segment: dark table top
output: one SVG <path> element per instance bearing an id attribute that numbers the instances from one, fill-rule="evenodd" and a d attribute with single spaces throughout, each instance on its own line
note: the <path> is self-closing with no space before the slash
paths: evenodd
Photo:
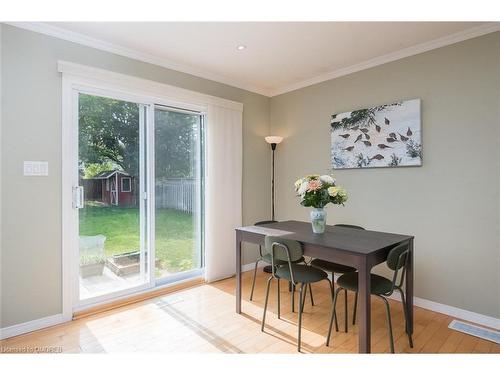
<path id="1" fill-rule="evenodd" d="M 327 226 L 324 234 L 315 234 L 312 232 L 311 223 L 291 220 L 261 225 L 236 228 L 237 231 L 264 235 L 282 236 L 286 238 L 296 240 L 304 244 L 333 248 L 353 253 L 367 255 L 409 240 L 414 236 L 366 230 L 362 230 L 336 226 Z"/>

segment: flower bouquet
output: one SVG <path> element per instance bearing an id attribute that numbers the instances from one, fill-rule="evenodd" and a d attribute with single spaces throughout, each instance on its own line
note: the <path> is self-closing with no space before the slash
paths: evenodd
<path id="1" fill-rule="evenodd" d="M 326 224 L 326 214 L 324 207 L 329 203 L 340 205 L 344 205 L 348 198 L 346 190 L 339 186 L 336 186 L 334 178 L 329 175 L 309 175 L 299 179 L 295 183 L 295 190 L 300 199 L 300 204 L 306 207 L 314 207 L 310 214 L 312 227 L 314 233 L 324 233 Z"/>

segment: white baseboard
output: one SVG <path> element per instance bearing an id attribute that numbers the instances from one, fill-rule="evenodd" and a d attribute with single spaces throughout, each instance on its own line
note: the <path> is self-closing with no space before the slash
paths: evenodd
<path id="1" fill-rule="evenodd" d="M 54 315 L 23 323 L 18 324 L 0 329 L 0 339 L 7 339 L 7 338 L 20 335 L 48 327 L 59 324 L 64 322 L 63 313 Z"/>
<path id="2" fill-rule="evenodd" d="M 478 324 L 498 330 L 500 330 L 500 319 L 485 315 L 448 305 L 417 297 L 414 297 L 414 306 L 416 306 L 453 317 L 469 322 Z M 396 292 L 388 298 L 401 301 L 400 294 Z"/>

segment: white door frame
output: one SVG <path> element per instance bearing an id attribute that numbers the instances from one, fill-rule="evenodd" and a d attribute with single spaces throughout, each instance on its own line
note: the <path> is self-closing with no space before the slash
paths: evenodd
<path id="1" fill-rule="evenodd" d="M 216 104 L 226 107 L 243 107 L 240 103 L 206 95 L 151 81 L 67 62 L 59 62 L 58 68 L 62 75 L 62 201 L 62 301 L 63 319 L 67 321 L 71 320 L 75 309 L 75 299 L 78 295 L 79 282 L 78 277 L 78 212 L 73 206 L 73 183 L 78 180 L 77 170 L 78 156 L 78 92 L 102 96 L 110 96 L 114 98 L 143 104 L 147 106 L 147 141 L 148 145 L 154 145 L 154 104 L 185 109 L 199 112 L 206 116 L 209 104 Z M 139 288 L 140 290 L 154 287 L 153 277 L 155 256 L 154 251 L 154 183 L 154 147 L 147 147 L 147 153 L 148 177 L 146 195 L 148 204 L 147 211 L 149 226 L 147 241 L 149 249 L 148 258 L 148 263 L 150 279 L 148 284 Z M 111 300 L 127 294 L 132 294 L 137 291 L 132 288 L 122 292 L 118 292 L 106 295 L 106 300 Z M 89 299 L 87 307 L 98 302 Z"/>

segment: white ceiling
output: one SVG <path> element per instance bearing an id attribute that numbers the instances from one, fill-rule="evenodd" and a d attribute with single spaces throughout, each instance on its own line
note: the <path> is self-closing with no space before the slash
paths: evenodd
<path id="1" fill-rule="evenodd" d="M 226 23 L 174 22 L 150 23 L 136 22 L 106 22 L 66 23 L 37 24 L 61 37 L 144 60 L 199 76 L 219 81 L 271 96 L 342 75 L 500 29 L 499 23 L 435 22 L 289 22 L 232 22 Z M 242 44 L 248 47 L 242 51 L 237 51 L 236 46 Z"/>

